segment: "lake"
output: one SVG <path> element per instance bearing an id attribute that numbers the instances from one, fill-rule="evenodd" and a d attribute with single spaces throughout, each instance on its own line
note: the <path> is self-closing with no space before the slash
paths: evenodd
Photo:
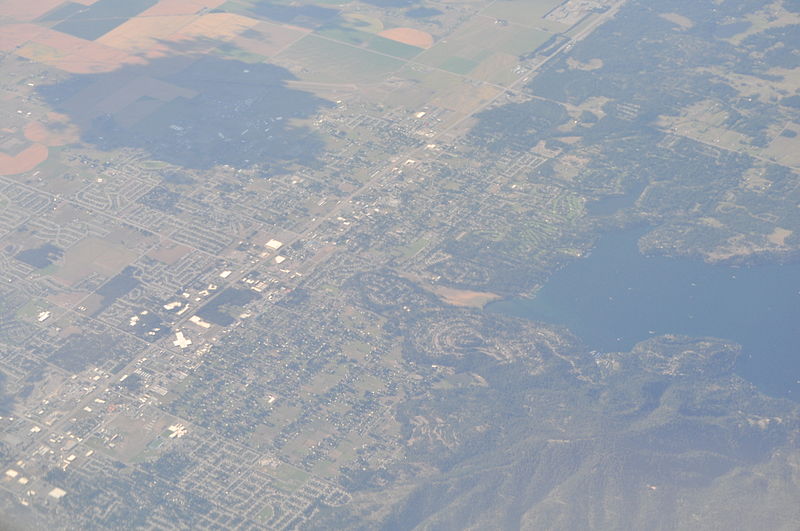
<path id="1" fill-rule="evenodd" d="M 800 400 L 800 263 L 744 266 L 736 267 L 707 264 L 695 259 L 656 257 L 646 257 L 638 252 L 637 241 L 644 231 L 639 228 L 608 233 L 602 236 L 588 257 L 574 262 L 554 274 L 533 299 L 510 299 L 490 304 L 486 310 L 567 326 L 591 348 L 603 351 L 627 351 L 637 342 L 652 336 L 666 333 L 716 337 L 734 341 L 742 345 L 743 351 L 737 363 L 736 372 L 759 387 L 766 394 Z"/>

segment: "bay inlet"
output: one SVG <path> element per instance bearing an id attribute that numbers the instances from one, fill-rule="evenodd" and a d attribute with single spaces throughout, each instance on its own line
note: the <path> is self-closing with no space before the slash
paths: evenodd
<path id="1" fill-rule="evenodd" d="M 768 395 L 800 400 L 800 263 L 741 266 L 712 265 L 691 258 L 647 257 L 638 252 L 637 241 L 643 231 L 638 228 L 611 232 L 602 236 L 588 257 L 572 262 L 554 274 L 533 298 L 516 298 L 491 303 L 486 310 L 540 321 L 568 326 L 590 348 L 603 351 L 627 351 L 636 343 L 654 335 L 681 334 L 696 337 L 715 337 L 740 343 L 743 350 L 737 362 L 736 372 Z"/>

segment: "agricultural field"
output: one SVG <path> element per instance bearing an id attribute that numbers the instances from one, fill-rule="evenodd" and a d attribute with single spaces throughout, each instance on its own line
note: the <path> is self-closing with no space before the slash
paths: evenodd
<path id="1" fill-rule="evenodd" d="M 560 0 L 539 0 L 528 2 L 519 2 L 511 0 L 502 0 L 493 3 L 481 12 L 485 15 L 499 19 L 509 21 L 528 28 L 537 28 L 546 31 L 559 32 L 566 31 L 569 27 L 547 19 L 547 15 L 564 2 Z"/>
<path id="2" fill-rule="evenodd" d="M 417 61 L 462 75 L 467 75 L 476 79 L 503 84 L 513 83 L 520 76 L 514 76 L 514 70 L 518 63 L 518 57 L 532 53 L 551 38 L 552 34 L 542 30 L 522 27 L 480 15 L 418 57 Z"/>
<path id="3" fill-rule="evenodd" d="M 317 82 L 334 82 L 338 80 L 360 83 L 376 83 L 403 66 L 403 62 L 399 59 L 348 44 L 338 42 L 316 35 L 309 35 L 282 52 L 277 59 L 284 64 L 297 65 L 290 68 L 298 77 Z"/>

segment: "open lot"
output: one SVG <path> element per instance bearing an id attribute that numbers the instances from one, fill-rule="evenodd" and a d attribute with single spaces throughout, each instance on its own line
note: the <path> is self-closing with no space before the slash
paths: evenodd
<path id="1" fill-rule="evenodd" d="M 63 263 L 56 274 L 57 278 L 69 285 L 79 281 L 92 273 L 110 277 L 115 275 L 136 258 L 136 254 L 125 247 L 114 245 L 97 238 L 87 238 L 64 252 Z"/>

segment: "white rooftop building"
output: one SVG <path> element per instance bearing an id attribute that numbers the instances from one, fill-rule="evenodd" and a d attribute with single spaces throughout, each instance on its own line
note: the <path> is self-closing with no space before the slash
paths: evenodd
<path id="1" fill-rule="evenodd" d="M 192 344 L 191 340 L 185 337 L 182 331 L 176 331 L 176 338 L 173 342 L 173 346 L 174 345 L 182 349 L 187 347 Z"/>

